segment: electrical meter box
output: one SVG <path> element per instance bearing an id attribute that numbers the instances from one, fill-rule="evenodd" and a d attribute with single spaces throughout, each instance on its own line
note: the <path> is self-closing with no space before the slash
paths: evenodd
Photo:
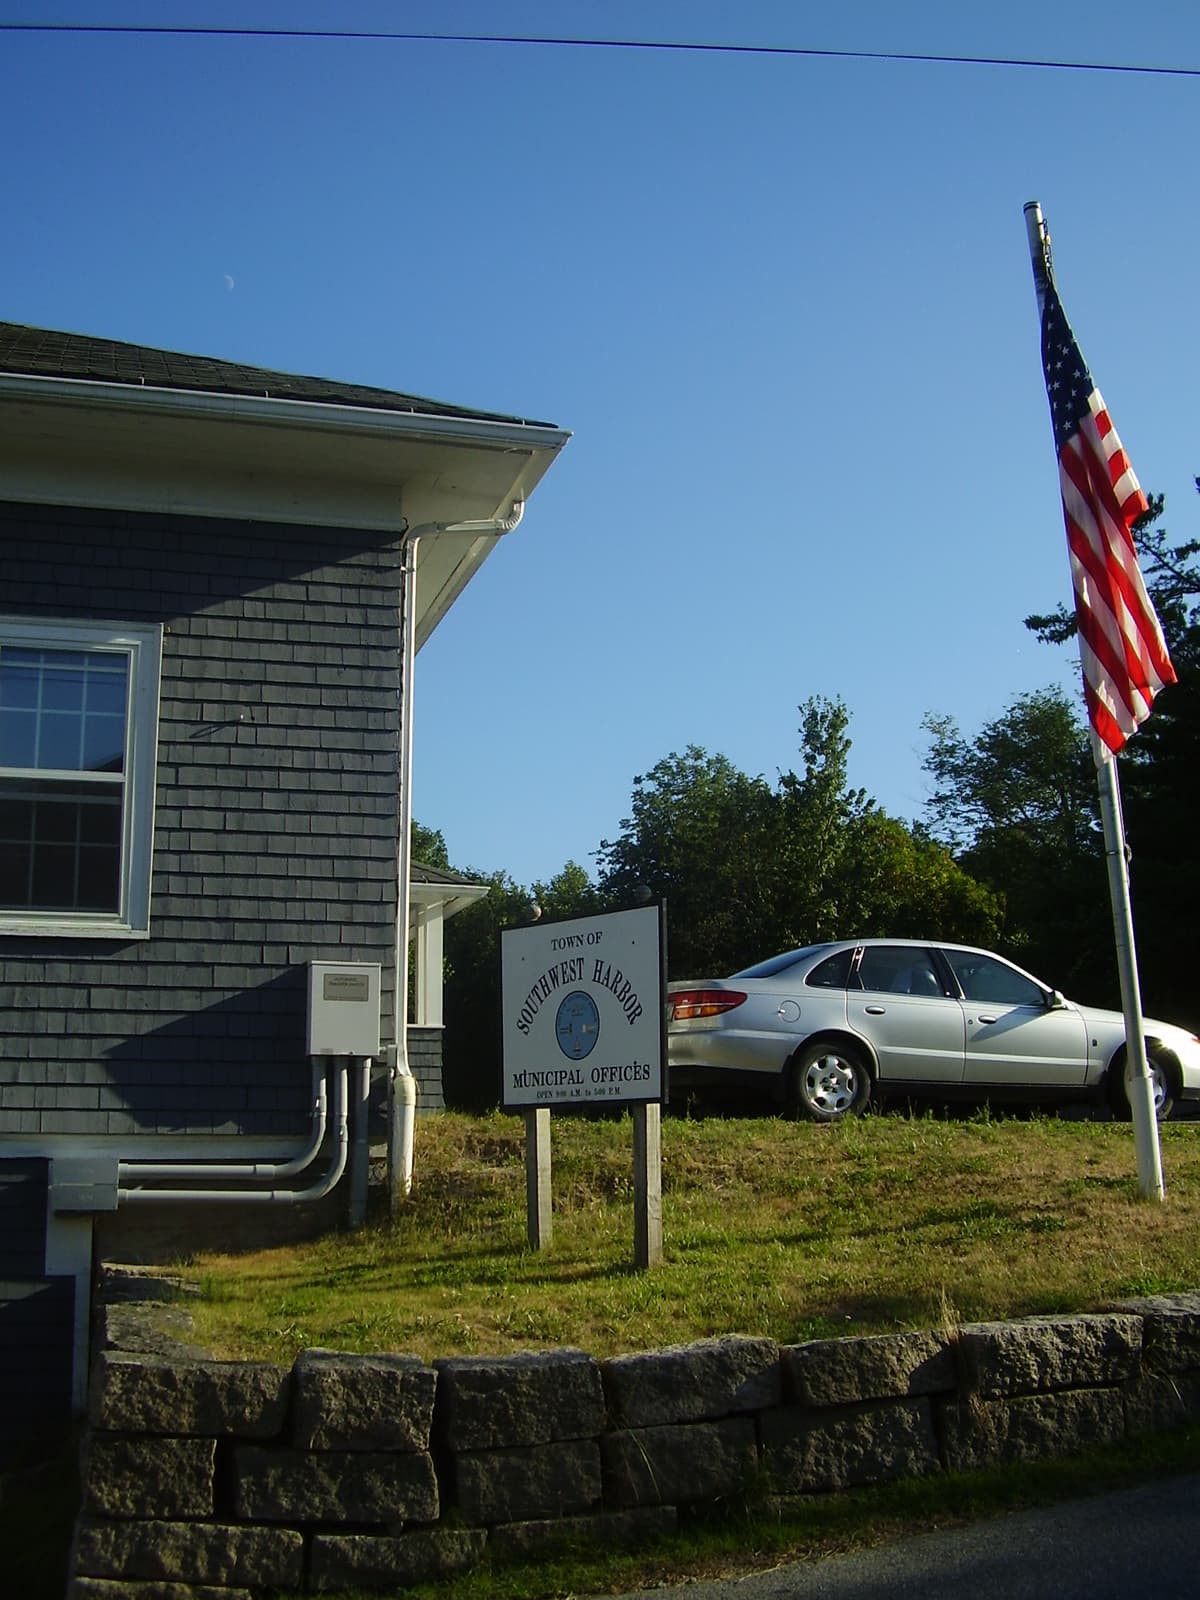
<path id="1" fill-rule="evenodd" d="M 360 1057 L 374 1057 L 380 1054 L 380 966 L 376 964 L 327 962 L 309 962 L 308 1011 L 308 1054 L 313 1055 L 333 1054 Z"/>

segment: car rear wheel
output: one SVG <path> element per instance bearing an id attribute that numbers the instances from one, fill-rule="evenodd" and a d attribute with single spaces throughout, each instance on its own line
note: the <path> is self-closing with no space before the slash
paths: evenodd
<path id="1" fill-rule="evenodd" d="M 870 1076 L 862 1059 L 853 1049 L 837 1043 L 819 1042 L 807 1046 L 792 1061 L 788 1082 L 788 1103 L 791 1114 L 814 1121 L 830 1123 L 862 1114 L 869 1102 L 871 1085 Z"/>
<path id="2" fill-rule="evenodd" d="M 1151 1079 L 1152 1097 L 1156 1119 L 1161 1122 L 1170 1118 L 1178 1093 L 1174 1064 L 1153 1047 L 1148 1047 L 1147 1058 Z M 1131 1119 L 1131 1089 L 1134 1063 L 1124 1058 L 1114 1062 L 1113 1074 L 1113 1114 L 1124 1120 Z"/>

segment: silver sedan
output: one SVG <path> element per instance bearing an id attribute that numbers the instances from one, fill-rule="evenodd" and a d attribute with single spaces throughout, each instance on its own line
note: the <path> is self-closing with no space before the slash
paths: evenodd
<path id="1" fill-rule="evenodd" d="M 862 1112 L 873 1097 L 904 1095 L 1062 1102 L 1081 1098 L 1107 1102 L 1118 1116 L 1130 1113 L 1124 1025 L 1122 1014 L 1077 1004 L 996 954 L 956 944 L 876 939 L 833 942 L 792 950 L 724 979 L 670 983 L 667 998 L 669 1076 L 672 1095 L 732 1084 L 769 1090 L 796 1115 L 828 1123 Z M 1200 1038 L 1179 1027 L 1145 1018 L 1144 1029 L 1157 1116 L 1167 1118 L 1177 1100 L 1200 1100 Z"/>

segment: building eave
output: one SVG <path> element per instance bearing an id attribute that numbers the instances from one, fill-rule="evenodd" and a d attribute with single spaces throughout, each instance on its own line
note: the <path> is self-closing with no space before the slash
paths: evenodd
<path id="1" fill-rule="evenodd" d="M 428 521 L 451 522 L 506 516 L 515 500 L 527 500 L 570 435 L 562 429 L 511 419 L 436 414 L 273 397 L 0 372 L 0 500 L 215 518 L 243 522 L 251 539 L 256 525 L 288 524 L 352 528 L 368 534 L 401 534 L 407 526 Z M 420 647 L 494 548 L 494 541 L 453 535 L 428 542 L 421 561 L 417 642 Z"/>
<path id="2" fill-rule="evenodd" d="M 571 435 L 565 430 L 517 419 L 433 414 L 414 409 L 389 409 L 279 397 L 179 389 L 17 373 L 0 373 L 0 398 L 20 398 L 54 404 L 85 405 L 111 411 L 168 414 L 199 419 L 218 418 L 320 431 L 348 431 L 359 437 L 404 437 L 442 441 L 455 440 L 497 450 L 559 450 Z"/>

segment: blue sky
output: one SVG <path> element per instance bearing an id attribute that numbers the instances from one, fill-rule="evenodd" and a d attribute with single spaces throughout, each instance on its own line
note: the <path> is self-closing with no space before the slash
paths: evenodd
<path id="1" fill-rule="evenodd" d="M 119 37 L 0 33 L 0 118 L 6 246 L 0 258 L 0 317 L 374 384 L 557 423 L 575 434 L 528 510 L 418 658 L 415 812 L 444 833 L 455 865 L 543 880 L 617 833 L 636 774 L 692 742 L 770 778 L 797 764 L 797 707 L 809 695 L 841 696 L 851 713 L 851 777 L 897 817 L 920 817 L 925 803 L 923 713 L 948 713 L 972 731 L 1026 689 L 1079 681 L 1074 657 L 1036 644 L 1020 620 L 1070 595 L 1021 206 L 1036 197 L 1049 219 L 1063 304 L 1144 486 L 1167 494 L 1167 526 L 1180 538 L 1200 528 L 1196 307 L 1200 77 L 1098 74 L 1040 68 L 479 44 Z M 129 0 L 10 0 L 3 21 L 162 22 L 599 36 L 1200 67 L 1200 10 L 1171 0 L 1069 7 L 847 1 L 834 10 L 775 0 L 342 0 L 211 0 L 202 7 Z"/>

